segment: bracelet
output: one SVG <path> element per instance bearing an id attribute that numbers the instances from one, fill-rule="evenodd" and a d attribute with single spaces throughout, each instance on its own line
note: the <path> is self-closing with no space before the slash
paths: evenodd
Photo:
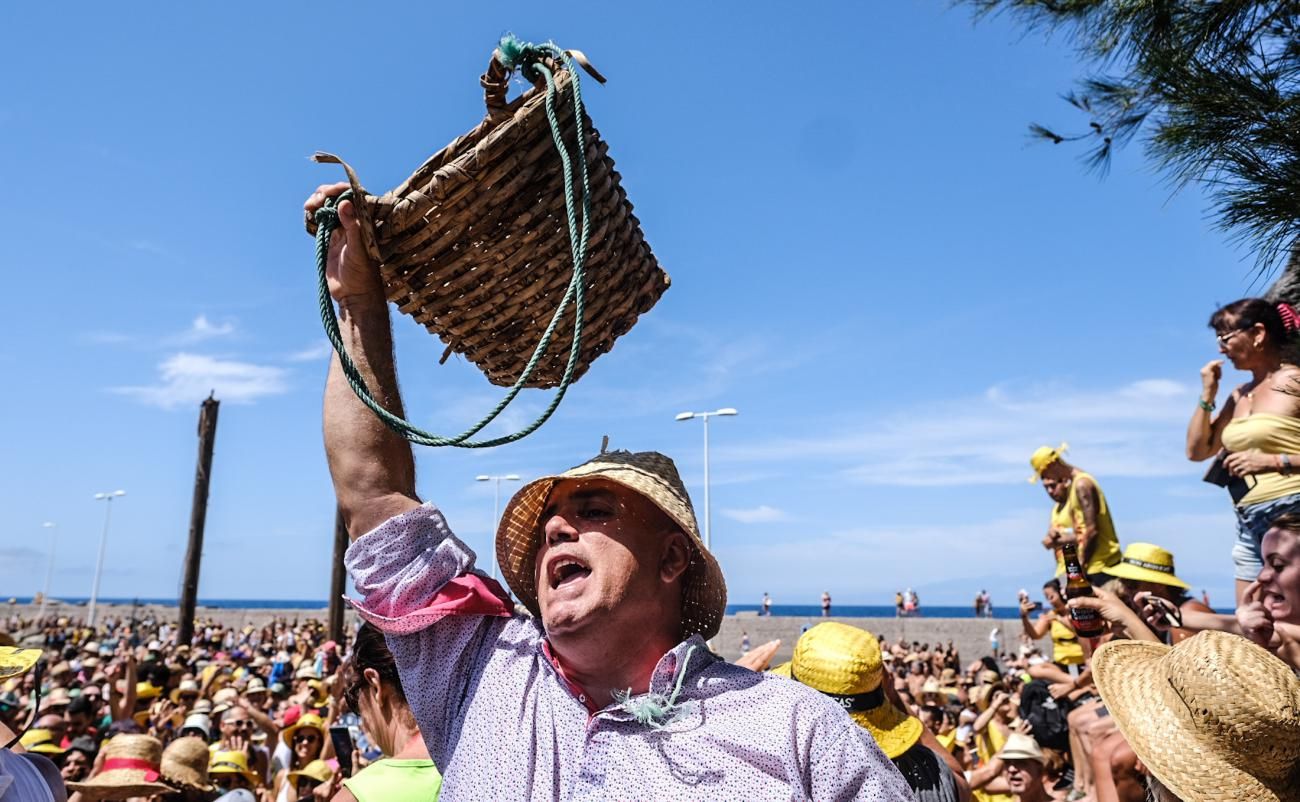
<path id="1" fill-rule="evenodd" d="M 1212 412 L 1216 409 L 1216 404 L 1213 400 L 1208 402 L 1201 398 L 1198 402 L 1198 406 L 1203 410 L 1207 412 Z"/>
<path id="2" fill-rule="evenodd" d="M 1291 475 L 1293 466 L 1288 454 L 1279 454 L 1279 460 L 1281 464 L 1281 473 L 1285 476 Z"/>

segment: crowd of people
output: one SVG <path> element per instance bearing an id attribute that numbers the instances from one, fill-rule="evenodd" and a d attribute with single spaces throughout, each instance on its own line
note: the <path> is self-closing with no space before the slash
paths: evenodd
<path id="1" fill-rule="evenodd" d="M 1225 357 L 1253 375 L 1214 416 L 1221 364 L 1205 367 L 1203 395 L 1188 430 L 1188 457 L 1217 460 L 1207 478 L 1227 486 L 1241 522 L 1233 554 L 1239 587 L 1236 614 L 1219 614 L 1189 596 L 1168 547 L 1140 542 L 1124 543 L 1098 479 L 1065 460 L 1065 448 L 1040 447 L 1029 462 L 1051 501 L 1042 602 L 1022 593 L 1020 633 L 992 632 L 990 653 L 967 663 L 951 644 L 891 643 L 843 622 L 824 621 L 800 634 L 789 661 L 770 666 L 777 646 L 765 643 L 732 664 L 710 649 L 727 608 L 725 576 L 702 539 L 691 501 L 672 460 L 657 452 L 602 451 L 582 465 L 523 484 L 502 514 L 494 549 L 506 588 L 487 576 L 434 504 L 417 498 L 412 447 L 358 400 L 351 386 L 358 378 L 389 411 L 401 415 L 387 298 L 361 223 L 340 184 L 318 188 L 304 210 L 319 225 L 337 226 L 325 264 L 330 293 L 339 307 L 339 346 L 354 357 L 349 373 L 334 359 L 325 389 L 324 440 L 339 511 L 353 541 L 346 558 L 363 624 L 344 642 L 328 641 L 319 623 L 284 622 L 238 630 L 206 623 L 184 644 L 171 624 L 154 621 L 6 621 L 14 645 L 0 646 L 0 802 L 113 799 L 273 802 L 290 800 L 743 799 L 1026 802 L 1084 799 L 1094 802 L 1297 802 L 1300 798 L 1300 539 L 1300 418 L 1287 349 L 1300 318 L 1287 308 L 1252 299 L 1223 308 L 1211 322 Z M 916 613 L 920 601 L 910 589 L 897 600 L 901 614 Z"/>
<path id="2" fill-rule="evenodd" d="M 198 626 L 192 642 L 179 644 L 172 624 L 151 619 L 108 619 L 91 628 L 67 617 L 26 620 L 13 614 L 3 622 L 3 631 L 17 635 L 25 649 L 15 647 L 13 634 L 1 637 L 8 660 L 0 660 L 0 738 L 39 761 L 33 765 L 45 770 L 49 795 L 14 799 L 155 799 L 170 802 L 290 802 L 315 799 L 366 800 L 427 799 L 437 795 L 438 775 L 408 711 L 400 716 L 402 695 L 392 657 L 377 629 L 363 625 L 347 645 L 327 639 L 321 621 L 281 621 L 235 629 L 211 621 Z M 421 792 L 405 796 L 390 793 L 393 775 L 422 778 Z M 348 754 L 335 754 L 340 733 Z M 24 777 L 9 770 L 20 786 Z M 0 781 L 0 800 L 8 798 Z"/>

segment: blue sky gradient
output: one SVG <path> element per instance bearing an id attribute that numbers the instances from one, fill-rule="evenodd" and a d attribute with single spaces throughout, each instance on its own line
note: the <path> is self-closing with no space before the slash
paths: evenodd
<path id="1" fill-rule="evenodd" d="M 1074 462 L 1094 472 L 1112 501 L 1122 541 L 1149 540 L 1174 549 L 1184 578 L 1222 603 L 1230 597 L 1232 518 L 1227 498 L 1182 457 L 1182 430 L 1197 398 L 1199 367 L 1216 353 L 1205 321 L 1216 306 L 1255 290 L 1252 257 L 1212 227 L 1198 192 L 1173 193 L 1134 147 L 1120 153 L 1107 180 L 1086 175 L 1071 150 L 1030 142 L 1028 122 L 1081 123 L 1058 97 L 1081 71 L 1066 41 L 1024 35 L 1001 18 L 978 23 L 941 1 L 862 4 L 495 4 L 491 9 L 421 3 L 278 5 L 11 5 L 2 12 L 8 85 L 0 110 L 8 332 L 0 351 L 9 389 L 1 395 L 0 595 L 31 595 L 43 582 L 50 520 L 60 537 L 54 595 L 88 595 L 104 508 L 91 495 L 118 488 L 102 595 L 165 596 L 177 592 L 192 490 L 198 403 L 213 388 L 222 401 L 201 590 L 202 597 L 325 598 L 334 505 L 320 438 L 320 402 L 327 352 L 315 306 L 312 243 L 300 224 L 304 196 L 342 171 L 307 161 L 315 149 L 341 154 L 373 191 L 386 190 L 482 116 L 478 76 L 502 32 L 583 49 L 610 82 L 583 92 L 673 288 L 575 387 L 551 423 L 522 443 L 485 452 L 419 450 L 419 489 L 481 555 L 489 552 L 493 494 L 477 473 L 545 474 L 583 461 L 608 434 L 613 448 L 656 449 L 675 456 L 698 504 L 703 480 L 699 422 L 674 423 L 676 412 L 735 406 L 741 415 L 712 424 L 713 538 L 736 604 L 769 593 L 780 603 L 814 603 L 825 588 L 841 603 L 888 603 L 907 584 L 935 603 L 964 603 L 984 586 L 1002 603 L 1051 575 L 1051 558 L 1040 548 L 1049 502 L 1026 478 L 1033 448 L 1068 440 Z M 395 337 L 408 412 L 424 427 L 449 432 L 477 419 L 500 393 L 463 361 L 436 365 L 443 346 L 410 320 L 396 319 Z M 516 427 L 544 406 L 545 394 L 528 392 L 504 423 Z"/>

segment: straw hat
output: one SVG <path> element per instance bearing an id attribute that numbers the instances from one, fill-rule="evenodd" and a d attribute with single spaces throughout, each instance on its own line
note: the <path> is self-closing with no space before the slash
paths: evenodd
<path id="1" fill-rule="evenodd" d="M 319 731 L 323 744 L 327 734 L 323 719 L 318 715 L 311 713 L 307 713 L 298 718 L 292 725 L 285 728 L 281 733 L 282 742 L 292 749 L 294 736 L 302 728 L 313 728 Z"/>
<path id="2" fill-rule="evenodd" d="M 884 676 L 882 657 L 877 638 L 864 630 L 836 622 L 827 622 L 816 625 L 803 634 L 796 643 L 792 660 L 773 669 L 774 673 L 792 678 L 837 700 L 855 722 L 870 732 L 888 758 L 895 758 L 914 746 L 921 736 L 923 727 L 920 721 L 895 707 L 885 694 L 882 684 Z"/>
<path id="3" fill-rule="evenodd" d="M 197 682 L 191 679 L 181 681 L 178 687 L 171 692 L 170 697 L 174 703 L 179 703 L 182 695 L 193 695 L 197 697 L 200 692 L 200 688 Z"/>
<path id="4" fill-rule="evenodd" d="M 1068 449 L 1068 444 L 1063 442 L 1059 447 L 1055 448 L 1044 446 L 1037 448 L 1030 457 L 1030 464 L 1035 474 L 1027 480 L 1031 483 L 1036 483 L 1048 466 L 1058 461 Z"/>
<path id="5" fill-rule="evenodd" d="M 1116 641 L 1103 645 L 1093 656 L 1094 679 L 1116 723 L 1146 768 L 1184 802 L 1300 802 L 1300 681 L 1282 661 L 1244 638 L 1217 631 L 1204 631 L 1174 647 L 1138 641 Z"/>
<path id="6" fill-rule="evenodd" d="M 1030 736 L 1013 731 L 1008 737 L 1002 749 L 996 754 L 997 758 L 1004 760 L 1032 760 L 1042 764 L 1046 764 L 1046 758 L 1039 744 Z"/>
<path id="7" fill-rule="evenodd" d="M 233 707 L 235 702 L 239 697 L 239 692 L 233 688 L 222 688 L 215 693 L 213 700 L 213 706 L 210 712 L 215 715 L 225 712 Z"/>
<path id="8" fill-rule="evenodd" d="M 162 694 L 163 689 L 147 681 L 139 681 L 136 687 L 136 697 L 137 701 L 159 698 Z"/>
<path id="9" fill-rule="evenodd" d="M 510 588 L 526 608 L 540 619 L 535 582 L 535 562 L 541 539 L 542 515 L 553 487 L 564 479 L 601 478 L 623 486 L 641 495 L 656 505 L 687 535 L 694 547 L 691 562 L 684 576 L 682 603 L 682 624 L 684 633 L 701 635 L 707 639 L 717 634 L 726 607 L 726 588 L 722 572 L 715 559 L 704 547 L 690 499 L 672 460 L 656 452 L 613 451 L 601 453 L 587 462 L 557 475 L 545 477 L 526 484 L 508 503 L 497 532 L 496 550 L 503 576 Z"/>
<path id="10" fill-rule="evenodd" d="M 260 784 L 259 778 L 250 769 L 246 752 L 240 751 L 218 751 L 211 754 L 208 770 L 209 777 L 221 774 L 238 774 L 244 777 L 254 788 Z"/>
<path id="11" fill-rule="evenodd" d="M 11 646 L 0 647 L 0 680 L 18 676 L 25 673 L 35 666 L 42 656 L 42 651 L 38 649 L 22 649 Z"/>
<path id="12" fill-rule="evenodd" d="M 294 679 L 318 679 L 314 664 L 308 661 L 304 661 L 295 672 Z"/>
<path id="13" fill-rule="evenodd" d="M 52 731 L 47 729 L 29 729 L 21 737 L 19 741 L 26 751 L 49 755 L 61 755 L 66 751 L 59 746 Z"/>
<path id="14" fill-rule="evenodd" d="M 287 778 L 289 783 L 296 784 L 300 777 L 306 777 L 321 783 L 329 782 L 334 772 L 326 762 L 318 759 L 307 763 L 301 770 L 289 772 Z"/>
<path id="15" fill-rule="evenodd" d="M 1166 585 L 1188 590 L 1189 585 L 1175 575 L 1173 554 L 1157 545 L 1145 543 L 1131 543 L 1124 550 L 1119 563 L 1102 569 L 1103 573 L 1120 578 Z"/>
<path id="16" fill-rule="evenodd" d="M 160 765 L 160 773 L 165 782 L 180 789 L 190 789 L 209 792 L 216 788 L 209 782 L 208 767 L 210 756 L 209 749 L 204 741 L 195 737 L 181 737 L 169 744 L 162 753 Z"/>
<path id="17" fill-rule="evenodd" d="M 330 694 L 329 688 L 325 682 L 318 680 L 308 680 L 308 686 L 312 692 L 309 702 L 310 706 L 316 708 L 321 708 L 327 706 L 329 700 Z"/>
<path id="18" fill-rule="evenodd" d="M 67 689 L 63 687 L 55 687 L 46 695 L 42 699 L 38 710 L 42 713 L 55 708 L 65 708 L 71 703 L 71 697 Z"/>
<path id="19" fill-rule="evenodd" d="M 200 698 L 200 699 L 196 701 L 191 711 L 193 713 L 198 713 L 211 714 L 213 709 L 212 702 L 207 699 Z"/>
<path id="20" fill-rule="evenodd" d="M 244 691 L 244 696 L 249 696 L 263 694 L 267 693 L 267 688 L 263 680 L 259 677 L 254 676 L 249 680 Z"/>
<path id="21" fill-rule="evenodd" d="M 160 781 L 159 767 L 162 751 L 162 744 L 152 736 L 136 734 L 122 734 L 114 737 L 106 743 L 103 749 L 104 761 L 100 772 L 85 782 L 67 782 L 68 791 L 80 791 L 87 800 L 123 800 L 135 797 L 146 797 L 171 791 L 170 787 Z"/>

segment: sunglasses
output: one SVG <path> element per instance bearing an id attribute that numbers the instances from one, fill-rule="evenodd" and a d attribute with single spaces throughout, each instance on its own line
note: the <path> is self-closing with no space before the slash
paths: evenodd
<path id="1" fill-rule="evenodd" d="M 1217 334 L 1216 337 L 1217 342 L 1221 345 L 1227 345 L 1231 338 L 1238 334 L 1243 333 L 1249 329 L 1238 328 L 1225 333 Z"/>
<path id="2" fill-rule="evenodd" d="M 303 742 L 316 742 L 321 740 L 319 733 L 311 730 L 296 733 L 292 739 L 294 743 Z"/>

